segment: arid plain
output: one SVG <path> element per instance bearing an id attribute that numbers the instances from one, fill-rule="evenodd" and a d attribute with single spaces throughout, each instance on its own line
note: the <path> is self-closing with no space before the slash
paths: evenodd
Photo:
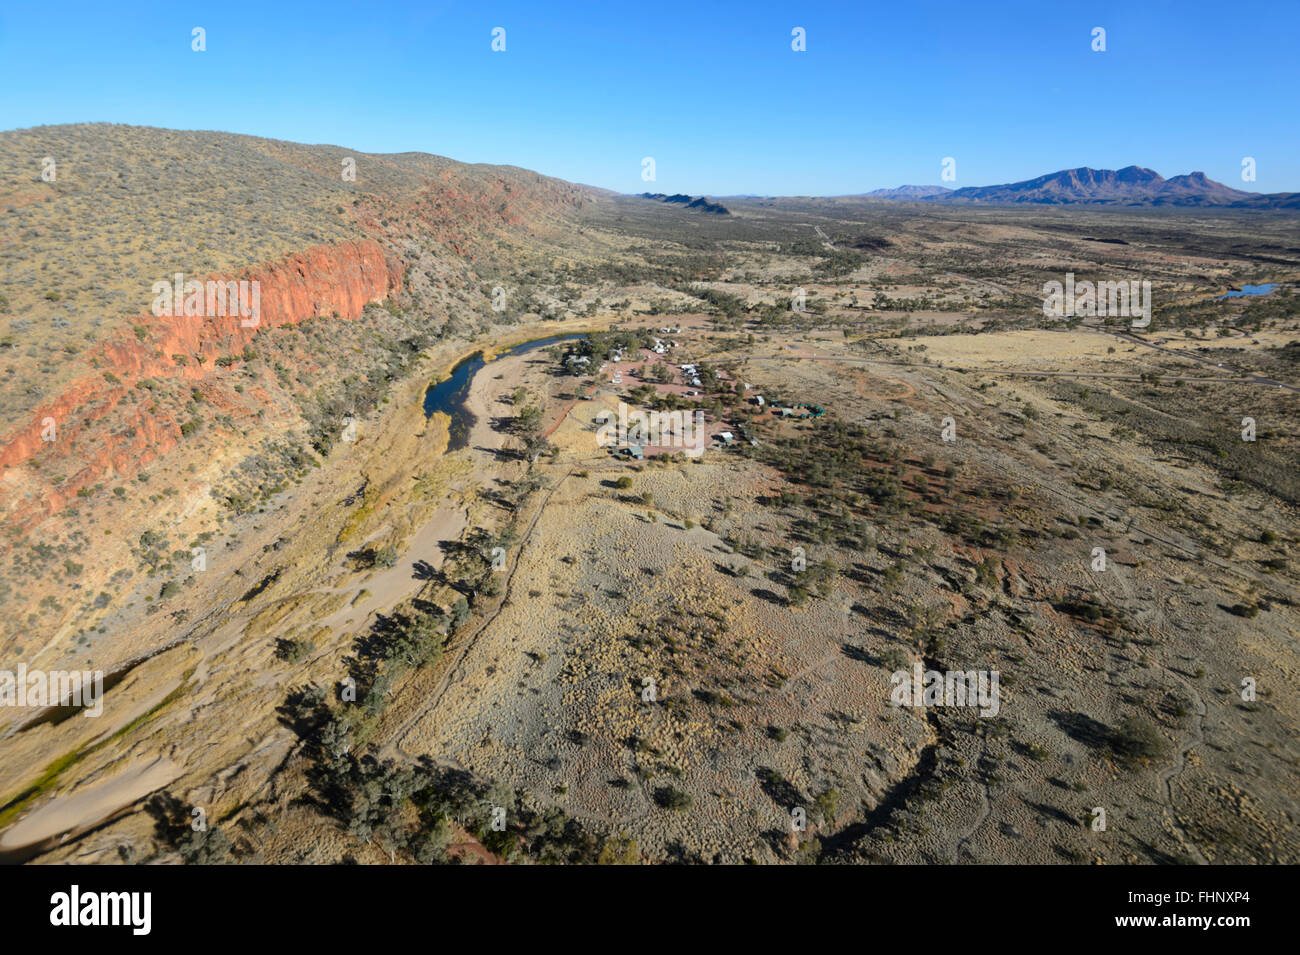
<path id="1" fill-rule="evenodd" d="M 56 707 L 0 713 L 0 851 L 8 861 L 359 863 L 1293 863 L 1300 860 L 1297 568 L 1300 257 L 1294 213 L 1283 211 L 944 206 L 848 199 L 721 199 L 725 215 L 591 189 L 508 167 L 472 166 L 420 154 L 378 156 L 229 135 L 96 125 L 0 132 L 0 261 L 11 278 L 0 306 L 0 585 L 5 603 L 0 668 L 103 670 L 103 715 Z M 151 285 L 179 273 L 261 281 L 261 323 L 150 315 Z M 1043 286 L 1069 273 L 1082 281 L 1150 281 L 1152 320 L 1045 315 Z M 997 715 L 962 706 L 895 706 L 892 675 L 921 670 L 998 673 Z M 702 415 L 702 454 L 672 441 L 604 443 L 597 418 L 621 406 Z M 453 414 L 426 413 L 427 391 L 483 352 Z M 67 155 L 56 183 L 42 182 L 28 158 Z M 173 178 L 175 203 L 159 209 L 148 181 Z M 1222 297 L 1260 283 L 1277 286 L 1266 296 Z M 344 157 L 356 157 L 355 182 L 337 175 Z"/>

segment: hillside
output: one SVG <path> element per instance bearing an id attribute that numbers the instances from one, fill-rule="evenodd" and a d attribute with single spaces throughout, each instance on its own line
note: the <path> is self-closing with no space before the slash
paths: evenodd
<path id="1" fill-rule="evenodd" d="M 494 278 L 546 248 L 585 199 L 581 188 L 512 167 L 472 166 L 425 154 L 368 155 L 333 146 L 307 146 L 237 135 L 93 124 L 1 132 L 0 258 L 7 280 L 0 303 L 0 501 L 7 532 L 0 546 L 0 592 L 11 607 L 0 646 L 11 646 L 20 634 L 85 634 L 119 590 L 107 578 L 139 544 L 116 529 L 209 511 L 230 467 L 251 468 L 249 451 L 273 440 L 292 461 L 329 446 L 345 414 L 364 415 L 411 356 L 438 339 L 471 336 L 492 322 L 519 322 L 525 313 L 517 301 L 498 314 L 490 308 Z M 259 319 L 154 315 L 155 282 L 171 283 L 178 272 L 188 279 L 246 280 L 260 287 Z M 279 484 L 294 469 L 275 465 L 268 486 Z M 43 158 L 54 158 L 52 182 L 42 179 Z M 197 533 L 212 533 L 220 508 Z"/>

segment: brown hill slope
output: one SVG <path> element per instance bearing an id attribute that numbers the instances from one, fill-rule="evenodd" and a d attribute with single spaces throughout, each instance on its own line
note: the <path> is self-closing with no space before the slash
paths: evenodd
<path id="1" fill-rule="evenodd" d="M 493 317 L 483 279 L 568 234 L 565 224 L 586 195 L 581 188 L 513 167 L 472 166 L 425 154 L 369 155 L 333 146 L 307 146 L 238 135 L 94 124 L 0 132 L 0 263 L 8 280 L 0 300 L 0 508 L 8 531 L 0 546 L 0 594 L 17 602 L 11 619 L 41 643 L 78 617 L 76 606 L 30 582 L 34 578 L 103 603 L 114 590 L 96 575 L 120 564 L 121 554 L 105 560 L 114 528 L 139 526 L 167 509 L 192 510 L 232 465 L 264 440 L 299 434 L 321 451 L 333 441 L 344 415 L 366 413 L 410 356 L 438 337 L 470 336 Z M 172 283 L 179 272 L 187 279 L 258 282 L 261 311 L 255 322 L 233 315 L 155 315 L 155 282 Z M 91 524 L 108 523 L 90 547 Z"/>

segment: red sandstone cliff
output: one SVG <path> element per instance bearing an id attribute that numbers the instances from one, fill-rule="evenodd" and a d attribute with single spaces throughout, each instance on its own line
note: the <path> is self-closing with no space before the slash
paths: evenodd
<path id="1" fill-rule="evenodd" d="M 148 330 L 142 340 L 127 326 L 83 356 L 98 370 L 72 381 L 59 396 L 34 410 L 27 423 L 5 437 L 0 452 L 0 468 L 13 469 L 39 454 L 65 458 L 75 436 L 109 414 L 133 392 L 132 385 L 142 378 L 183 378 L 200 380 L 214 373 L 214 360 L 221 356 L 238 353 L 264 329 L 293 324 L 318 316 L 336 316 L 347 321 L 357 319 L 366 304 L 381 300 L 400 284 L 404 266 L 387 257 L 378 243 L 368 240 L 308 248 L 273 264 L 251 269 L 239 276 L 206 276 L 212 279 L 234 278 L 260 282 L 260 319 L 257 327 L 245 327 L 239 317 L 158 317 L 147 313 L 136 322 Z M 40 486 L 34 499 L 30 481 L 18 481 L 11 471 L 0 473 L 0 500 L 11 521 L 56 513 L 78 491 L 109 471 L 128 477 L 180 441 L 179 423 L 169 417 L 147 414 L 143 404 L 133 410 L 129 439 L 110 442 L 77 464 L 79 471 L 57 486 Z M 52 417 L 58 430 L 55 442 L 42 441 L 43 422 Z M 115 384 L 103 375 L 108 371 L 121 380 Z M 173 355 L 189 356 L 186 363 L 175 362 Z M 19 485 L 29 485 L 21 495 Z"/>

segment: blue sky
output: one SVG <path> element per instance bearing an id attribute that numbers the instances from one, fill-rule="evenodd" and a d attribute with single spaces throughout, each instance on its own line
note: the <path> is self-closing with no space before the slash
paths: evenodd
<path id="1" fill-rule="evenodd" d="M 942 158 L 956 158 L 956 186 L 1014 181 L 1074 166 L 1115 167 L 1137 163 L 1169 176 L 1199 170 L 1232 186 L 1265 192 L 1300 191 L 1299 3 L 1205 0 L 978 2 L 903 0 L 828 3 L 578 2 L 565 4 L 362 1 L 300 3 L 51 3 L 8 0 L 0 8 L 0 129 L 89 120 L 235 132 L 377 152 L 426 151 L 465 161 L 507 163 L 610 189 L 705 194 L 845 194 L 908 183 L 938 183 Z M 1243 183 L 1240 164 L 1247 155 L 1257 160 L 1257 182 Z M 641 181 L 641 159 L 655 157 L 657 181 Z M 205 28 L 207 52 L 191 51 L 191 29 Z M 491 52 L 491 30 L 506 28 L 506 52 Z M 792 28 L 806 29 L 807 52 L 791 51 Z M 1106 28 L 1106 52 L 1093 52 L 1091 31 Z"/>

